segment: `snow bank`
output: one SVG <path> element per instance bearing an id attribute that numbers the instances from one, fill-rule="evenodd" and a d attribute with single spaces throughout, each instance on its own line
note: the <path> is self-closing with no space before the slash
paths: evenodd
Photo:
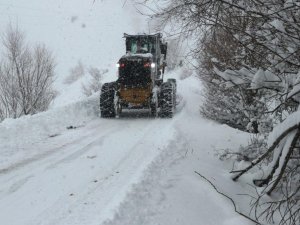
<path id="1" fill-rule="evenodd" d="M 17 159 L 25 158 L 29 157 L 31 147 L 38 143 L 43 142 L 46 138 L 57 136 L 68 128 L 75 128 L 79 126 L 82 126 L 87 122 L 98 117 L 99 114 L 98 93 L 86 99 L 69 105 L 30 116 L 30 115 L 15 119 L 7 119 L 0 123 L 0 169 L 4 167 L 4 164 L 8 165 L 9 164 Z"/>

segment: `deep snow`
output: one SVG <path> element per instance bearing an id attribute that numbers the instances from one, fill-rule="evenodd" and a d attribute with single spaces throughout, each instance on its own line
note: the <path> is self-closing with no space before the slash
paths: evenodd
<path id="1" fill-rule="evenodd" d="M 101 119 L 97 116 L 98 112 L 96 96 L 75 104 L 51 110 L 47 112 L 14 120 L 7 120 L 0 125 L 1 154 L 0 175 L 0 219 L 9 225 L 72 224 L 175 224 L 231 225 L 252 224 L 234 213 L 231 203 L 219 195 L 193 171 L 198 171 L 213 181 L 221 190 L 238 199 L 237 193 L 244 193 L 243 188 L 230 181 L 228 170 L 215 156 L 217 150 L 230 147 L 235 148 L 246 140 L 247 135 L 231 128 L 201 118 L 199 114 L 199 106 L 201 99 L 199 88 L 201 84 L 196 77 L 192 76 L 182 80 L 178 80 L 183 70 L 168 74 L 168 77 L 176 77 L 178 81 L 178 92 L 181 99 L 174 119 L 157 119 L 148 117 L 148 113 L 127 113 L 119 119 Z M 66 129 L 72 125 L 74 129 Z"/>
<path id="2" fill-rule="evenodd" d="M 239 145 L 247 140 L 248 136 L 243 133 L 224 125 L 220 125 L 204 119 L 199 116 L 199 104 L 201 104 L 201 97 L 199 89 L 201 85 L 198 79 L 192 76 L 183 80 L 178 79 L 183 71 L 181 70 L 168 75 L 177 79 L 179 95 L 183 96 L 182 108 L 180 108 L 172 122 L 175 133 L 174 138 L 170 141 L 167 147 L 155 159 L 146 170 L 144 175 L 139 183 L 134 185 L 124 200 L 120 205 L 113 219 L 106 221 L 105 225 L 125 224 L 166 225 L 164 224 L 213 225 L 217 224 L 224 225 L 241 225 L 254 224 L 234 213 L 233 207 L 229 201 L 216 193 L 209 184 L 204 181 L 201 177 L 194 173 L 194 171 L 199 172 L 215 183 L 219 190 L 230 195 L 234 199 L 238 202 L 241 200 L 239 194 L 245 193 L 246 190 L 231 181 L 228 171 L 216 157 L 217 150 L 228 148 L 238 149 Z M 246 202 L 240 202 L 241 205 Z"/>
<path id="3" fill-rule="evenodd" d="M 123 33 L 148 32 L 147 21 L 134 11 L 131 1 L 107 0 L 90 1 L 76 0 L 29 0 L 10 0 L 0 2 L 0 32 L 3 32 L 8 22 L 17 23 L 21 30 L 25 31 L 29 42 L 43 42 L 52 49 L 57 61 L 57 78 L 54 86 L 60 93 L 49 111 L 16 119 L 8 119 L 0 124 L 0 223 L 6 225 L 95 225 L 134 224 L 169 225 L 177 224 L 198 225 L 246 225 L 251 223 L 234 213 L 231 203 L 218 194 L 199 176 L 193 172 L 198 171 L 214 182 L 218 188 L 228 194 L 238 202 L 242 211 L 248 207 L 240 194 L 249 193 L 249 187 L 231 181 L 228 171 L 231 165 L 227 165 L 217 159 L 216 154 L 219 150 L 228 148 L 237 149 L 239 145 L 247 141 L 248 135 L 231 128 L 201 118 L 199 110 L 202 101 L 201 94 L 201 83 L 188 69 L 180 69 L 167 74 L 166 78 L 174 77 L 178 79 L 179 106 L 173 119 L 157 119 L 149 117 L 147 112 L 136 112 L 126 113 L 118 119 L 100 119 L 99 114 L 99 93 L 85 99 L 80 86 L 90 78 L 85 75 L 70 85 L 63 82 L 71 70 L 80 60 L 87 70 L 90 65 L 109 72 L 104 75 L 103 81 L 113 80 L 116 76 L 115 63 L 125 52 Z"/>

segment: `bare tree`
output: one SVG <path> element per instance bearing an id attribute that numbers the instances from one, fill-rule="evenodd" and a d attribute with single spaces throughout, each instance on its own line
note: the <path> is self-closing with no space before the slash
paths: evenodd
<path id="1" fill-rule="evenodd" d="M 15 118 L 19 117 L 23 115 L 32 114 L 46 110 L 55 96 L 55 93 L 52 88 L 55 67 L 54 60 L 51 54 L 44 45 L 38 45 L 31 49 L 27 43 L 26 45 L 24 34 L 18 28 L 14 28 L 10 25 L 4 35 L 2 41 L 5 51 L 1 58 L 0 75 L 0 120 L 10 117 Z"/>
<path id="2" fill-rule="evenodd" d="M 64 83 L 67 84 L 71 84 L 75 82 L 80 78 L 84 76 L 86 71 L 85 67 L 81 61 L 78 61 L 78 62 L 74 67 L 70 69 L 69 75 L 65 78 Z"/>
<path id="3" fill-rule="evenodd" d="M 92 94 L 97 92 L 101 90 L 102 84 L 103 75 L 107 73 L 108 73 L 108 71 L 107 69 L 101 70 L 97 69 L 99 68 L 91 67 L 88 72 L 89 72 L 90 78 L 90 82 L 89 80 L 88 84 L 82 84 L 82 89 L 85 96 L 91 96 Z"/>

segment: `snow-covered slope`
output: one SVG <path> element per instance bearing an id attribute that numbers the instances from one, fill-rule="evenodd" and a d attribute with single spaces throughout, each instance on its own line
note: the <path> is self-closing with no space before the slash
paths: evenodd
<path id="1" fill-rule="evenodd" d="M 0 3 L 0 34 L 4 33 L 8 24 L 17 25 L 21 30 L 25 32 L 27 40 L 31 43 L 41 42 L 46 44 L 49 49 L 53 51 L 57 64 L 55 88 L 59 91 L 59 95 L 52 106 L 53 107 L 64 105 L 79 99 L 83 99 L 81 88 L 81 80 L 74 85 L 66 85 L 62 82 L 69 75 L 70 69 L 76 65 L 80 60 L 87 70 L 90 66 L 109 71 L 105 76 L 104 81 L 115 79 L 116 75 L 116 70 L 115 65 L 118 60 L 125 52 L 125 46 L 123 38 L 123 33 L 149 32 L 144 18 L 136 11 L 131 0 L 124 1 L 120 0 L 29 0 L 2 0 Z M 86 78 L 82 78 L 83 83 Z"/>

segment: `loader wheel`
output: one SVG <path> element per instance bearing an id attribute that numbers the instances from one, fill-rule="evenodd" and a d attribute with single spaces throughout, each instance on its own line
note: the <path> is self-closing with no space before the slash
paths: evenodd
<path id="1" fill-rule="evenodd" d="M 176 108 L 176 101 L 177 87 L 176 79 L 170 78 L 166 81 L 172 83 L 174 91 L 173 89 L 173 98 L 174 108 Z"/>
<path id="2" fill-rule="evenodd" d="M 115 83 L 114 82 L 110 83 L 104 83 L 101 89 L 100 100 L 100 107 L 101 117 L 106 118 L 108 118 L 115 117 L 116 113 L 115 112 L 114 101 L 115 93 L 115 89 L 114 87 Z"/>
<path id="3" fill-rule="evenodd" d="M 177 86 L 176 79 L 172 78 L 170 78 L 166 81 L 169 82 L 173 84 L 174 92 L 175 94 L 177 90 Z"/>
<path id="4" fill-rule="evenodd" d="M 167 83 L 163 83 L 161 89 L 161 103 L 160 101 L 161 109 L 161 117 L 166 118 L 172 118 L 174 113 L 174 91 L 173 86 L 171 82 L 165 82 Z"/>

